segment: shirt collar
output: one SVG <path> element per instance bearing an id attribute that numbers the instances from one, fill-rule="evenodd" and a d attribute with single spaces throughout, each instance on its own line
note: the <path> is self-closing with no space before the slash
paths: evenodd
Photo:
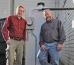
<path id="1" fill-rule="evenodd" d="M 14 14 L 15 18 L 19 19 L 18 18 L 16 14 L 15 15 Z M 22 18 L 23 17 L 19 18 L 22 19 Z"/>

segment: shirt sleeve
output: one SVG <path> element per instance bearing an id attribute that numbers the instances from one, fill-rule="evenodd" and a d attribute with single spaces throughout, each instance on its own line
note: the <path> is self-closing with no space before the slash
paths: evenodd
<path id="1" fill-rule="evenodd" d="M 43 29 L 41 25 L 40 37 L 39 46 L 40 44 L 40 46 L 44 44 L 43 37 Z"/>
<path id="2" fill-rule="evenodd" d="M 59 21 L 58 25 L 58 29 L 59 41 L 60 44 L 64 44 L 63 43 L 66 39 L 65 33 L 63 25 L 61 21 Z"/>
<path id="3" fill-rule="evenodd" d="M 10 18 L 9 16 L 8 19 L 7 17 L 2 27 L 2 31 L 1 29 L 3 37 L 6 42 L 8 39 L 8 31 Z"/>

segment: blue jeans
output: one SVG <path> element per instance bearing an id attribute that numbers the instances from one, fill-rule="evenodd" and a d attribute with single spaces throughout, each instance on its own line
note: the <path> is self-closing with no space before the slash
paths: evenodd
<path id="1" fill-rule="evenodd" d="M 58 65 L 59 65 L 59 51 L 57 49 L 58 42 L 51 43 L 47 43 L 45 42 L 44 44 L 46 48 L 44 51 L 40 49 L 40 54 L 39 52 L 38 58 L 40 62 L 41 65 L 47 65 L 51 65 L 51 64 L 48 63 L 47 60 L 47 53 L 49 53 L 51 58 L 51 61 L 52 65 Z"/>

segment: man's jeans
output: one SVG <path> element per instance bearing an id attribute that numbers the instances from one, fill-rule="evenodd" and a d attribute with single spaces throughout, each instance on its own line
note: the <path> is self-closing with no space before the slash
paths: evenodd
<path id="1" fill-rule="evenodd" d="M 41 64 L 41 65 L 51 65 L 51 64 L 48 63 L 47 60 L 47 53 L 49 53 L 51 58 L 51 61 L 52 65 L 58 65 L 59 65 L 59 51 L 57 49 L 58 42 L 51 43 L 47 43 L 45 42 L 44 44 L 46 48 L 44 51 L 40 49 L 40 54 L 39 52 L 38 58 Z"/>

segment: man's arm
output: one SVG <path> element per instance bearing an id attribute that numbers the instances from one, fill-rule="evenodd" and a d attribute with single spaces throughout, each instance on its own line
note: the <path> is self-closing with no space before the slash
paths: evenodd
<path id="1" fill-rule="evenodd" d="M 66 39 L 65 33 L 63 25 L 61 21 L 59 21 L 58 25 L 59 23 L 58 28 L 59 42 L 60 44 L 64 44 L 63 43 Z"/>
<path id="2" fill-rule="evenodd" d="M 42 50 L 45 50 L 44 42 L 43 37 L 43 32 L 44 34 L 43 29 L 41 25 L 40 37 L 40 41 L 39 44 Z"/>
<path id="3" fill-rule="evenodd" d="M 40 46 L 44 44 L 43 37 L 43 29 L 41 25 L 40 37 L 40 39 L 39 43 L 40 47 L 42 47 Z"/>
<path id="4" fill-rule="evenodd" d="M 9 34 L 8 30 L 10 18 L 9 16 L 8 19 L 7 17 L 2 27 L 2 31 L 1 29 L 3 37 L 6 42 L 9 38 L 8 37 L 8 32 Z"/>
<path id="5" fill-rule="evenodd" d="M 59 39 L 59 43 L 57 47 L 57 50 L 60 50 L 58 51 L 62 50 L 62 45 L 66 38 L 64 28 L 62 23 L 61 22 L 60 20 L 59 22 L 58 25 L 59 23 L 58 27 L 58 31 Z"/>

